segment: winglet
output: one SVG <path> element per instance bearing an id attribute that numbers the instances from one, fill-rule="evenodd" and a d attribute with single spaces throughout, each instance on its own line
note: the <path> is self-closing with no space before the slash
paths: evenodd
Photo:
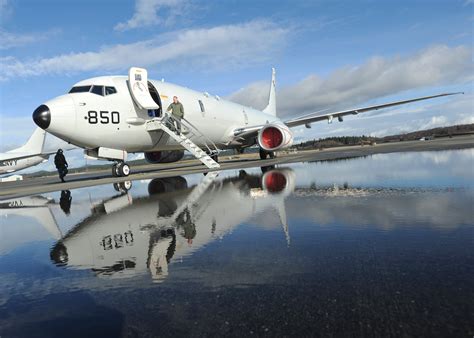
<path id="1" fill-rule="evenodd" d="M 276 75 L 275 68 L 272 68 L 272 76 L 269 94 L 268 104 L 266 108 L 263 111 L 263 112 L 271 115 L 276 116 L 276 91 L 275 93 L 276 85 Z"/>

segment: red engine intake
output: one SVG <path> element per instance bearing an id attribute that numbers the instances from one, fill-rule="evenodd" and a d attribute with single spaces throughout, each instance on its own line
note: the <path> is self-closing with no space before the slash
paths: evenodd
<path id="1" fill-rule="evenodd" d="M 270 124 L 263 127 L 259 132 L 258 136 L 258 140 L 259 146 L 263 149 L 267 151 L 273 151 L 291 146 L 293 142 L 293 137 L 292 133 L 287 126 L 278 124 Z"/>

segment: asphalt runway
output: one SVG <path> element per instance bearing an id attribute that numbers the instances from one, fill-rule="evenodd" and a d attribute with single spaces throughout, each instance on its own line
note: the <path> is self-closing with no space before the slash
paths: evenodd
<path id="1" fill-rule="evenodd" d="M 287 154 L 279 154 L 277 158 L 273 159 L 260 160 L 257 154 L 247 154 L 239 156 L 223 156 L 220 161 L 221 166 L 219 170 L 240 169 L 271 166 L 292 163 L 343 159 L 361 157 L 376 154 L 400 152 L 435 151 L 474 148 L 474 135 L 468 135 L 449 138 L 443 138 L 426 141 L 411 141 L 388 143 L 371 146 L 356 146 L 332 148 L 324 150 L 313 150 Z M 26 178 L 22 181 L 0 183 L 0 200 L 63 190 L 68 190 L 98 185 L 130 181 L 151 179 L 161 177 L 181 176 L 190 174 L 203 173 L 211 171 L 195 159 L 176 163 L 164 164 L 131 166 L 132 173 L 127 177 L 112 177 L 110 169 L 67 175 L 65 183 L 60 183 L 58 176 L 50 176 Z"/>

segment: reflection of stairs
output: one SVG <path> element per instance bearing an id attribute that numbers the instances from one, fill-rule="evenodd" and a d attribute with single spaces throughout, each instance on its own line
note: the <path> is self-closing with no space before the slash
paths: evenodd
<path id="1" fill-rule="evenodd" d="M 184 202 L 178 207 L 171 218 L 171 219 L 175 220 L 183 211 L 187 209 L 191 211 L 194 205 L 199 201 L 201 197 L 207 190 L 219 175 L 220 171 L 214 171 L 207 174 L 201 181 L 192 191 L 188 196 Z M 194 218 L 193 215 L 190 216 Z"/>
<path id="2" fill-rule="evenodd" d="M 210 157 L 210 156 L 187 137 L 182 132 L 178 135 L 159 119 L 153 119 L 146 122 L 146 131 L 151 132 L 161 130 L 165 132 L 183 147 L 191 153 L 206 166 L 211 169 L 220 168 L 220 165 Z"/>

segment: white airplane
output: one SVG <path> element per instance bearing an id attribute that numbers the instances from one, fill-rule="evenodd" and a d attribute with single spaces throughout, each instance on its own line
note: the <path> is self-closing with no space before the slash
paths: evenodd
<path id="1" fill-rule="evenodd" d="M 130 169 L 126 162 L 127 154 L 143 152 L 147 161 L 151 163 L 167 163 L 181 160 L 186 149 L 210 168 L 219 168 L 217 153 L 223 149 L 241 149 L 258 144 L 261 158 L 274 157 L 274 152 L 292 146 L 293 134 L 290 128 L 302 125 L 310 128 L 312 122 L 325 121 L 331 123 L 335 117 L 342 122 L 345 115 L 352 115 L 423 100 L 456 94 L 448 93 L 377 105 L 328 113 L 322 115 L 317 113 L 284 121 L 277 117 L 275 86 L 275 72 L 273 68 L 268 104 L 262 111 L 225 100 L 221 98 L 162 81 L 148 80 L 147 71 L 141 68 L 131 67 L 128 76 L 108 76 L 92 78 L 76 83 L 68 93 L 45 102 L 33 112 L 33 120 L 40 127 L 54 135 L 85 150 L 86 157 L 115 161 L 112 171 L 113 176 L 128 176 Z M 185 115 L 183 132 L 179 136 L 170 125 L 165 109 L 172 101 L 173 96 L 178 96 L 185 109 Z"/>
<path id="2" fill-rule="evenodd" d="M 249 175 L 242 171 L 238 177 L 217 180 L 218 172 L 212 172 L 203 178 L 199 184 L 190 189 L 185 178 L 179 177 L 158 178 L 149 182 L 148 189 L 150 196 L 133 199 L 129 192 L 104 201 L 93 206 L 92 214 L 79 223 L 51 248 L 51 260 L 58 265 L 66 265 L 72 269 L 91 269 L 98 277 L 115 278 L 129 277 L 149 273 L 155 282 L 161 282 L 168 274 L 168 265 L 174 262 L 178 262 L 214 241 L 221 239 L 243 222 L 259 213 L 276 210 L 288 244 L 290 240 L 284 202 L 294 189 L 295 176 L 291 169 L 272 169 L 261 175 Z"/>
<path id="3" fill-rule="evenodd" d="M 47 132 L 37 127 L 25 145 L 16 149 L 11 150 L 5 153 L 0 154 L 0 174 L 10 173 L 30 167 L 47 161 L 51 153 L 44 153 L 43 151 L 46 134 Z"/>

